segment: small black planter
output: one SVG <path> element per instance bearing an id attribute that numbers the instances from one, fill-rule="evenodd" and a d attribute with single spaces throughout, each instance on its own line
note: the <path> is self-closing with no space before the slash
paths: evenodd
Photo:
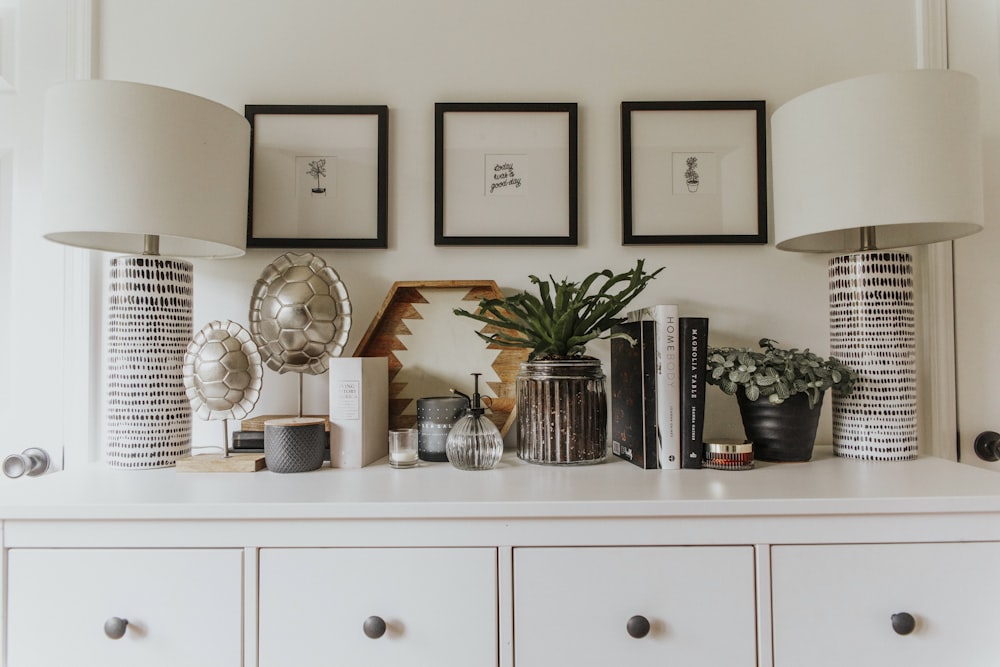
<path id="1" fill-rule="evenodd" d="M 737 397 L 746 436 L 753 444 L 754 459 L 775 462 L 802 462 L 811 460 L 822 405 L 822 401 L 810 410 L 807 395 L 802 393 L 796 394 L 780 404 L 772 404 L 766 397 L 750 402 L 740 390 Z"/>

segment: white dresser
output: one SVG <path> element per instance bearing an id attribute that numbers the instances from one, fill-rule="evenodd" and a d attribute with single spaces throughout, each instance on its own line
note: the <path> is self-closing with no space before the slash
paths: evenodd
<path id="1" fill-rule="evenodd" d="M 617 460 L 591 467 L 559 468 L 522 464 L 509 452 L 493 472 L 463 472 L 443 463 L 396 471 L 383 462 L 360 470 L 323 469 L 303 474 L 220 474 L 89 469 L 0 482 L 4 585 L 4 663 L 7 667 L 81 665 L 301 666 L 316 665 L 456 666 L 647 665 L 802 667 L 882 665 L 992 667 L 1000 663 L 1000 643 L 992 629 L 1000 610 L 1000 475 L 927 457 L 908 463 L 868 463 L 833 458 L 822 450 L 809 464 L 764 464 L 750 471 L 644 471 Z"/>

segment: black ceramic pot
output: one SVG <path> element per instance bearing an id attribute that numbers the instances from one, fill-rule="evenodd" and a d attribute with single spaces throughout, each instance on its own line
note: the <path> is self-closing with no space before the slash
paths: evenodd
<path id="1" fill-rule="evenodd" d="M 807 395 L 802 393 L 796 394 L 780 404 L 772 404 L 766 397 L 750 402 L 740 390 L 737 397 L 746 436 L 753 444 L 754 459 L 777 462 L 802 462 L 811 460 L 822 405 L 822 401 L 810 410 Z"/>

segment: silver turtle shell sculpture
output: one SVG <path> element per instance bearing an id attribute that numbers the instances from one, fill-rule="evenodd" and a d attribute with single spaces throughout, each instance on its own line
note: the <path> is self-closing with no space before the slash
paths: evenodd
<path id="1" fill-rule="evenodd" d="M 228 321 L 211 321 L 191 338 L 183 359 L 182 372 L 186 394 L 197 416 L 205 420 L 230 419 L 241 419 L 250 413 L 260 396 L 263 372 L 261 356 L 248 331 L 236 322 Z"/>
<path id="2" fill-rule="evenodd" d="M 346 287 L 336 272 L 321 258 L 311 253 L 302 254 L 286 253 L 267 266 L 256 283 L 251 297 L 249 320 L 251 334 L 267 367 L 280 373 L 293 372 L 317 375 L 324 373 L 329 369 L 329 358 L 342 355 L 347 342 L 351 326 L 351 305 Z"/>

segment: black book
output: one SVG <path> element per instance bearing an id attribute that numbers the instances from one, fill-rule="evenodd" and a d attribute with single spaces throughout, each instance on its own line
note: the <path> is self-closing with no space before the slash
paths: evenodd
<path id="1" fill-rule="evenodd" d="M 615 325 L 611 329 L 612 335 L 625 333 L 635 341 L 634 345 L 627 339 L 613 337 L 610 343 L 612 453 L 644 469 L 658 469 L 656 429 L 656 347 L 655 324 L 652 320 Z"/>
<path id="2" fill-rule="evenodd" d="M 681 375 L 680 408 L 681 420 L 681 468 L 701 468 L 704 455 L 703 437 L 705 406 L 705 378 L 708 343 L 708 319 L 703 317 L 680 317 L 679 322 L 679 332 Z"/>

